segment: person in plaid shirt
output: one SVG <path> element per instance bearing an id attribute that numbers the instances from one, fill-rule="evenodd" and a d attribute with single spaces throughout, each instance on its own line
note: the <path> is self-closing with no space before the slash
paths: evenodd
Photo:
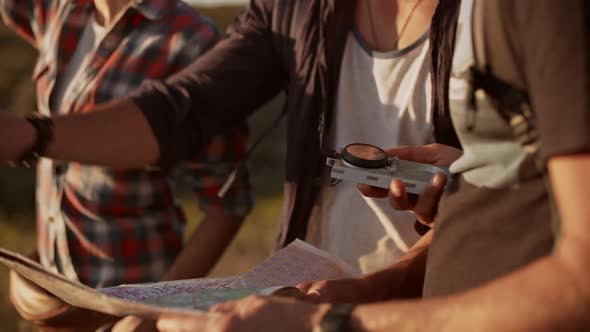
<path id="1" fill-rule="evenodd" d="M 44 266 L 93 287 L 199 277 L 205 275 L 215 263 L 238 230 L 252 203 L 247 173 L 243 171 L 223 199 L 216 197 L 219 189 L 244 152 L 246 134 L 243 126 L 223 136 L 214 137 L 206 148 L 195 152 L 194 163 L 188 165 L 194 188 L 206 217 L 183 250 L 183 229 L 185 219 L 173 196 L 168 170 L 120 170 L 42 159 L 38 165 L 37 209 L 38 253 L 40 261 Z M 40 114 L 72 113 L 88 111 L 98 104 L 127 95 L 147 79 L 160 79 L 168 76 L 192 61 L 215 43 L 219 36 L 218 30 L 186 4 L 177 0 L 0 0 L 0 10 L 5 22 L 38 50 L 39 56 L 33 76 L 37 86 L 38 106 Z M 13 293 L 13 300 L 18 308 L 19 300 Z M 13 275 L 13 282 L 24 281 Z"/>

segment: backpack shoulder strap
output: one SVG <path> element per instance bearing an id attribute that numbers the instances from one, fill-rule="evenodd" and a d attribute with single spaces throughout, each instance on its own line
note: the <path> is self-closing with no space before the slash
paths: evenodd
<path id="1" fill-rule="evenodd" d="M 473 20 L 474 50 L 476 61 L 476 65 L 472 70 L 473 93 L 484 92 L 496 105 L 496 109 L 499 113 L 512 127 L 515 138 L 530 152 L 537 152 L 539 143 L 539 137 L 536 127 L 534 114 L 530 104 L 525 81 L 517 63 L 515 53 L 509 41 L 505 28 L 500 1 L 486 0 L 475 0 L 474 5 Z"/>
<path id="2" fill-rule="evenodd" d="M 501 7 L 501 1 L 493 0 L 475 0 L 473 18 L 474 49 L 476 60 L 476 66 L 472 70 L 472 78 L 474 98 L 478 90 L 485 93 L 496 105 L 496 109 L 499 113 L 511 126 L 516 140 L 520 142 L 527 152 L 538 155 L 538 150 L 541 143 L 537 130 L 535 117 L 526 87 L 526 81 L 518 63 L 514 50 L 508 39 L 508 35 L 504 21 L 506 10 Z M 552 188 L 543 162 L 537 157 L 537 166 L 544 175 L 551 208 L 551 220 L 554 233 L 558 237 L 560 228 L 559 218 L 555 204 Z"/>

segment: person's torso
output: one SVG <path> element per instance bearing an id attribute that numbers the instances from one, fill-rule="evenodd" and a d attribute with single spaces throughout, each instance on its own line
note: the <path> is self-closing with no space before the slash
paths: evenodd
<path id="1" fill-rule="evenodd" d="M 433 134 L 430 98 L 431 94 L 429 46 L 427 33 L 405 49 L 389 52 L 375 52 L 370 49 L 354 29 L 349 35 L 343 58 L 332 126 L 326 142 L 327 148 L 336 150 L 352 143 L 368 143 L 384 148 L 390 148 L 402 145 L 421 145 L 433 142 Z M 356 184 L 344 181 L 332 186 L 327 178 L 311 218 L 308 240 L 319 247 L 343 259 L 364 274 L 384 268 L 399 259 L 414 243 L 419 237 L 414 228 L 415 217 L 409 212 L 392 211 L 386 200 L 363 197 L 357 189 Z"/>
<path id="2" fill-rule="evenodd" d="M 182 247 L 183 215 L 174 201 L 167 173 L 160 171 L 138 170 L 116 170 L 94 166 L 41 159 L 38 165 L 37 201 L 38 225 L 38 246 L 42 263 L 71 277 L 93 286 L 101 286 L 157 280 L 168 267 Z M 100 30 L 87 31 L 95 10 L 91 1 L 61 1 L 47 26 L 47 30 L 39 46 L 40 55 L 33 74 L 37 85 L 38 109 L 43 114 L 86 112 L 96 105 L 127 95 L 134 90 L 146 79 L 161 79 L 177 71 L 193 59 L 198 50 L 209 46 L 216 33 L 214 28 L 186 5 L 180 2 L 145 1 L 134 9 L 129 9 L 115 25 L 98 36 Z M 184 32 L 201 33 L 204 41 L 201 45 L 192 45 L 196 52 L 188 52 Z M 165 17 L 172 11 L 177 15 L 176 23 Z M 68 227 L 55 226 L 57 219 L 61 219 Z M 98 37 L 91 42 L 87 37 Z"/>
<path id="3" fill-rule="evenodd" d="M 297 238 L 305 238 L 309 217 L 322 185 L 322 176 L 325 165 L 321 152 L 334 121 L 333 111 L 336 107 L 336 97 L 338 93 L 341 65 L 348 35 L 354 24 L 355 0 L 319 0 L 273 1 L 261 1 L 266 6 L 273 9 L 271 17 L 266 18 L 271 21 L 274 48 L 276 48 L 282 66 L 287 75 L 287 79 L 285 83 L 287 120 L 287 142 L 285 199 L 276 237 L 276 247 L 282 247 Z M 448 117 L 435 116 L 438 142 L 453 144 L 456 140 L 455 134 L 447 130 Z M 438 126 L 444 122 L 445 126 Z"/>
<path id="4" fill-rule="evenodd" d="M 474 0 L 462 0 L 449 93 L 452 120 L 464 149 L 464 155 L 451 166 L 451 170 L 458 177 L 441 200 L 435 226 L 435 235 L 429 254 L 424 292 L 425 296 L 447 295 L 478 286 L 506 274 L 551 252 L 554 239 L 551 220 L 552 214 L 543 175 L 535 163 L 535 156 L 527 152 L 515 138 L 511 127 L 494 108 L 490 102 L 478 99 L 475 109 L 471 105 L 471 92 L 470 69 L 475 63 L 474 49 L 473 14 Z"/>

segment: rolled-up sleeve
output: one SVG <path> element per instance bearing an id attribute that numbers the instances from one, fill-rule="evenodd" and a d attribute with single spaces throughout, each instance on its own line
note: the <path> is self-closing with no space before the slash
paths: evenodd
<path id="1" fill-rule="evenodd" d="M 179 161 L 192 159 L 194 155 L 207 141 L 210 137 L 224 133 L 237 127 L 255 110 L 278 93 L 285 86 L 286 76 L 275 48 L 271 25 L 274 0 L 254 0 L 233 25 L 230 33 L 215 46 L 186 68 L 165 81 L 147 81 L 130 98 L 141 109 L 151 127 L 160 147 L 160 165 L 167 167 Z"/>

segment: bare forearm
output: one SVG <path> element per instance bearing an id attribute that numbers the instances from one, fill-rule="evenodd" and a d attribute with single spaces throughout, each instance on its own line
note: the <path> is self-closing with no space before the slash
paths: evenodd
<path id="1" fill-rule="evenodd" d="M 432 241 L 432 230 L 421 238 L 400 261 L 385 269 L 361 278 L 366 286 L 366 293 L 370 299 L 366 302 L 384 301 L 392 299 L 411 298 L 421 297 L 429 247 Z"/>
<path id="2" fill-rule="evenodd" d="M 575 267 L 565 262 L 560 256 L 550 256 L 516 273 L 488 285 L 457 296 L 421 301 L 393 302 L 361 306 L 356 310 L 351 324 L 353 331 L 460 331 L 466 330 L 489 331 L 575 331 L 588 330 L 590 326 L 588 314 L 590 294 L 586 280 L 579 278 Z"/>
<path id="3" fill-rule="evenodd" d="M 159 146 L 146 119 L 138 108 L 130 100 L 119 100 L 97 108 L 90 113 L 61 116 L 54 117 L 54 138 L 50 143 L 44 156 L 55 159 L 120 168 L 139 168 L 154 163 L 159 157 Z M 33 146 L 36 138 L 36 133 L 33 127 L 24 119 L 13 114 L 0 113 L 0 122 L 2 126 L 0 133 L 0 162 L 11 161 L 16 161 Z"/>
<path id="4" fill-rule="evenodd" d="M 225 216 L 220 206 L 213 209 L 209 209 L 209 213 L 204 217 L 199 226 L 183 250 L 177 258 L 172 266 L 163 278 L 165 280 L 174 280 L 198 278 L 206 276 L 214 266 L 231 242 L 239 230 L 242 224 L 243 217 Z"/>
<path id="5" fill-rule="evenodd" d="M 590 165 L 590 154 L 580 154 L 571 156 L 557 157 L 550 160 L 549 167 L 554 194 L 560 215 L 561 225 L 559 241 L 553 254 L 492 283 L 452 297 L 428 300 L 423 302 L 411 301 L 400 303 L 393 302 L 359 307 L 352 321 L 353 331 L 376 331 L 385 330 L 408 331 L 461 331 L 465 330 L 488 331 L 590 331 L 590 283 L 587 278 L 590 273 L 590 243 L 588 239 L 590 220 L 590 208 L 587 202 L 590 180 L 586 175 Z"/>
<path id="6" fill-rule="evenodd" d="M 91 113 L 77 115 L 59 116 L 54 119 L 55 127 L 55 137 L 47 152 L 47 157 L 60 160 L 74 161 L 89 164 L 93 164 L 119 168 L 138 168 L 154 163 L 159 157 L 159 147 L 149 125 L 139 109 L 129 100 L 123 99 L 99 107 Z"/>

